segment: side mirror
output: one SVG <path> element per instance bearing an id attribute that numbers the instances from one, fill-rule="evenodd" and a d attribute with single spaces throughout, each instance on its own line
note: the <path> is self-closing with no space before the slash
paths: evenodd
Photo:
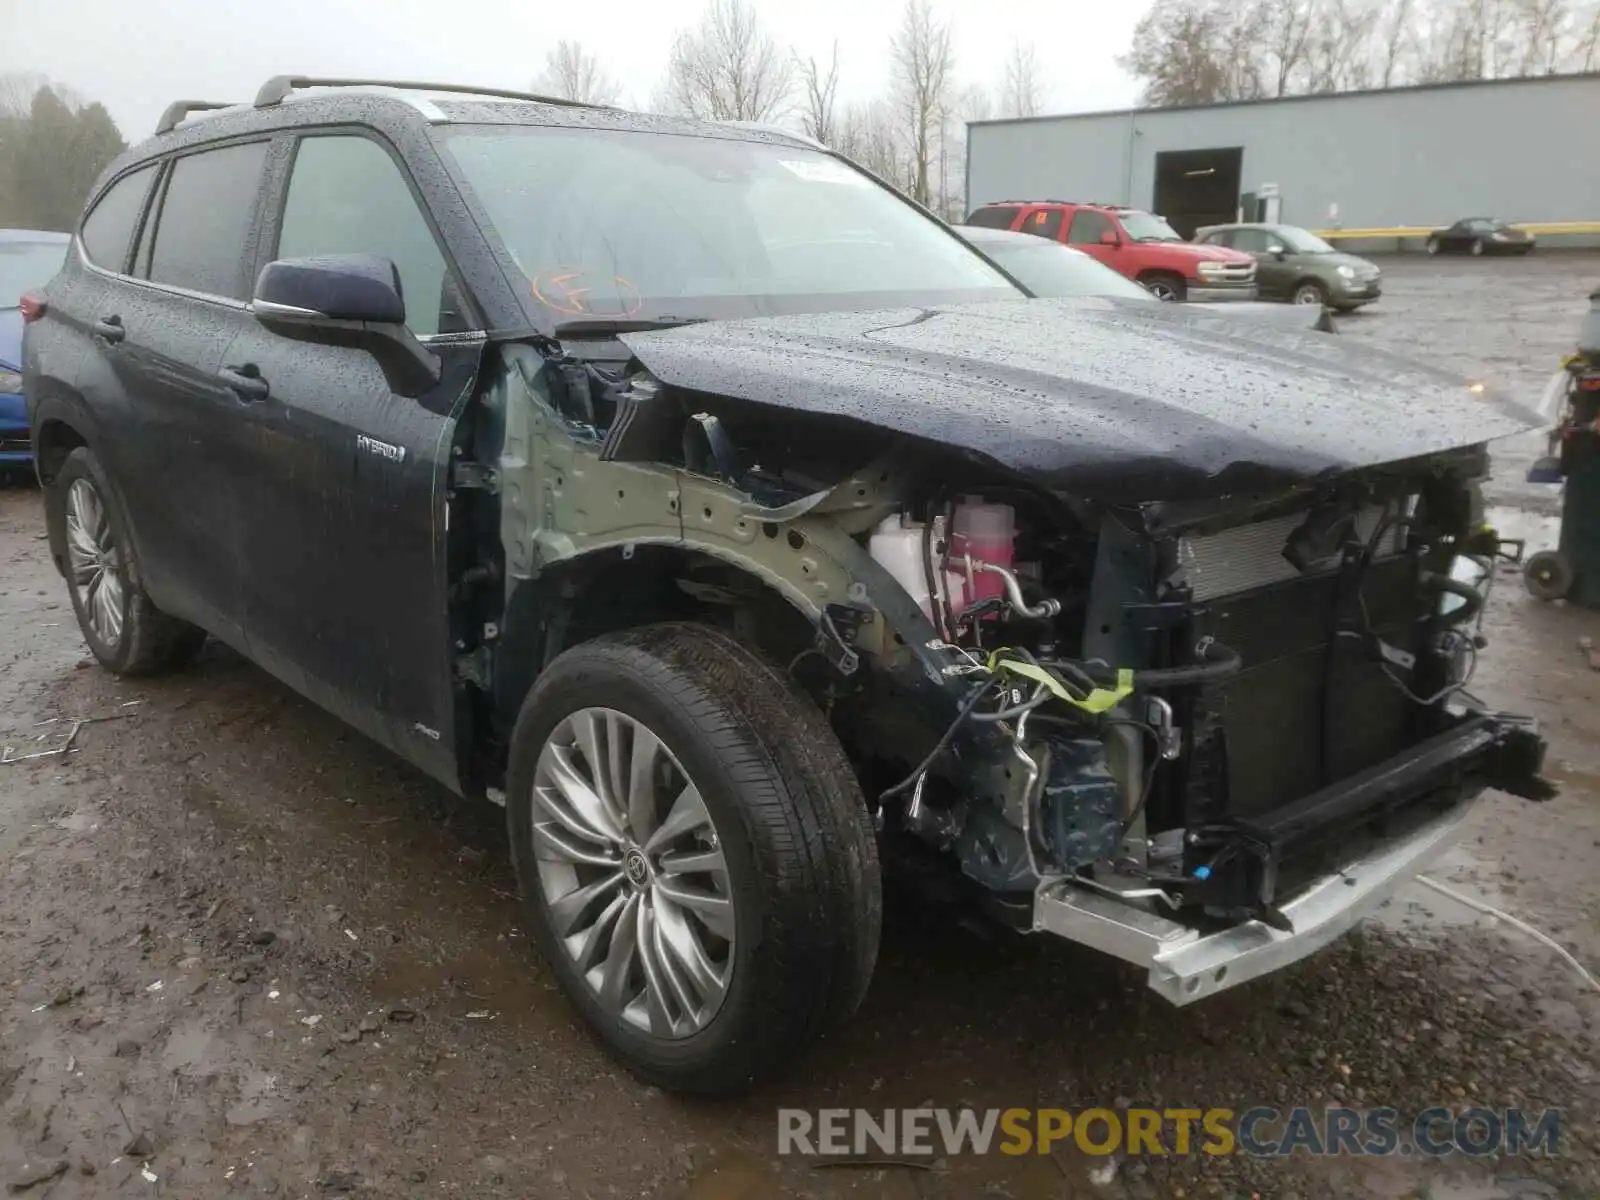
<path id="1" fill-rule="evenodd" d="M 1268 247 L 1268 253 L 1277 260 L 1282 261 L 1286 258 L 1286 248 L 1283 244 L 1277 243 L 1270 243 Z"/>
<path id="2" fill-rule="evenodd" d="M 1118 234 L 1113 231 L 1106 231 L 1101 234 L 1099 238 L 1099 244 L 1107 246 L 1117 246 L 1121 244 L 1121 240 Z"/>
<path id="3" fill-rule="evenodd" d="M 398 395 L 415 398 L 440 379 L 440 362 L 407 329 L 402 288 L 398 270 L 390 260 L 370 255 L 331 255 L 277 260 L 265 265 L 258 278 L 250 308 L 257 321 L 277 334 L 296 340 L 364 349 L 376 358 L 392 390 Z"/>

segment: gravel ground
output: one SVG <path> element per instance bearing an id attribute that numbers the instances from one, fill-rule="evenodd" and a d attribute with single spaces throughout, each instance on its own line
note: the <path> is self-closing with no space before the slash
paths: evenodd
<path id="1" fill-rule="evenodd" d="M 631 1081 L 596 1049 L 530 954 L 520 929 L 499 813 L 469 808 L 231 654 L 212 648 L 193 672 L 157 682 L 119 682 L 90 665 L 45 550 L 37 492 L 0 490 L 0 738 L 21 751 L 47 748 L 82 717 L 75 754 L 0 768 L 0 1167 L 11 1190 L 33 1196 L 689 1197 L 698 1200 L 798 1197 L 1426 1197 L 1433 1200 L 1600 1195 L 1600 1002 L 1549 950 L 1418 887 L 1353 936 L 1293 970 L 1179 1011 L 1150 998 L 1137 974 L 1068 945 L 982 941 L 930 914 L 891 905 L 883 957 L 862 1016 L 783 1081 L 733 1104 L 686 1104 Z M 1090 1183 L 1091 1161 L 1070 1156 L 955 1158 L 920 1167 L 814 1169 L 774 1157 L 776 1107 L 1251 1105 L 1467 1106 L 1563 1108 L 1560 1158 L 1506 1160 L 1153 1158 L 1121 1163 L 1109 1184 Z M 1433 874 L 1543 928 L 1600 972 L 1595 863 L 1600 840 L 1600 680 L 1574 647 L 1600 616 L 1528 601 L 1511 573 L 1496 594 L 1480 684 L 1492 701 L 1545 719 L 1564 796 L 1543 808 L 1493 796 L 1478 807 L 1462 845 Z M 1525 262 L 1388 262 L 1385 300 L 1342 323 L 1345 334 L 1484 366 L 1516 387 L 1535 392 L 1571 339 L 1600 258 L 1537 256 Z M 1550 500 L 1518 482 L 1534 442 L 1507 448 L 1493 493 L 1505 523 L 1547 538 Z"/>

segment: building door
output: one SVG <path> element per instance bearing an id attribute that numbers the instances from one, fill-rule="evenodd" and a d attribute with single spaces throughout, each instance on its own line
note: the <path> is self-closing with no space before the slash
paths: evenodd
<path id="1" fill-rule="evenodd" d="M 1153 211 L 1162 216 L 1185 238 L 1192 238 L 1196 228 L 1207 225 L 1231 223 L 1235 220 L 1240 194 L 1243 147 L 1158 152 L 1155 157 Z"/>

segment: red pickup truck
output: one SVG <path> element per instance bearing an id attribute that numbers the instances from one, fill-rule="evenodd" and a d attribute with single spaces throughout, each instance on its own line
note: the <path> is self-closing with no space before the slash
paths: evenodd
<path id="1" fill-rule="evenodd" d="M 1164 300 L 1254 298 L 1256 283 L 1256 262 L 1251 255 L 1224 247 L 1188 243 L 1162 218 L 1144 211 L 1117 206 L 1054 201 L 1009 201 L 983 205 L 969 215 L 965 224 L 1030 233 L 1060 241 L 1101 261 Z"/>

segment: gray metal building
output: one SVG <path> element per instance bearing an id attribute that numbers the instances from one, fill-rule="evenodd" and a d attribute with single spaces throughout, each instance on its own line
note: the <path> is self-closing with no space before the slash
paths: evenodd
<path id="1" fill-rule="evenodd" d="M 1315 229 L 1386 230 L 1445 225 L 1465 216 L 1493 216 L 1533 225 L 1581 223 L 1600 233 L 1600 73 L 1426 86 L 1197 106 L 974 122 L 968 126 L 967 211 L 987 202 L 1011 199 L 1056 199 L 1123 204 L 1158 211 L 1187 236 L 1196 225 L 1232 219 L 1261 195 L 1279 195 L 1278 220 Z"/>

